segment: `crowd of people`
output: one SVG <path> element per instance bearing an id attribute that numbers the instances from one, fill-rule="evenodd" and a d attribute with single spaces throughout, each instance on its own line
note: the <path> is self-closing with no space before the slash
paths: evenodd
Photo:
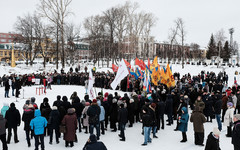
<path id="1" fill-rule="evenodd" d="M 142 122 L 142 133 L 144 137 L 142 146 L 145 146 L 152 142 L 152 138 L 158 138 L 157 133 L 160 129 L 164 129 L 165 125 L 172 126 L 175 119 L 176 125 L 175 131 L 182 131 L 182 137 L 181 143 L 187 142 L 188 121 L 193 122 L 195 145 L 205 146 L 205 150 L 220 150 L 219 140 L 219 136 L 222 130 L 222 123 L 227 129 L 226 137 L 231 137 L 234 150 L 240 150 L 240 87 L 236 85 L 228 88 L 228 77 L 225 72 L 221 72 L 217 75 L 213 72 L 207 72 L 201 71 L 198 76 L 192 76 L 189 74 L 184 75 L 180 78 L 180 73 L 174 73 L 174 77 L 176 82 L 176 86 L 171 88 L 159 82 L 159 86 L 153 86 L 150 95 L 143 91 L 141 79 L 125 78 L 118 87 L 119 90 L 130 92 L 132 94 L 125 93 L 122 97 L 116 92 L 113 94 L 99 92 L 96 98 L 91 100 L 86 93 L 82 101 L 75 91 L 69 99 L 65 96 L 57 96 L 57 100 L 51 106 L 48 101 L 48 98 L 44 98 L 39 108 L 33 96 L 23 107 L 24 111 L 22 118 L 28 146 L 31 146 L 30 138 L 35 137 L 35 149 L 38 149 L 39 143 L 41 144 L 41 149 L 44 149 L 44 135 L 50 135 L 49 143 L 53 145 L 53 132 L 54 130 L 56 143 L 59 144 L 59 138 L 63 135 L 66 147 L 73 147 L 78 138 L 76 132 L 82 132 L 84 129 L 86 134 L 90 133 L 90 137 L 84 148 L 86 150 L 92 147 L 99 150 L 103 149 L 107 149 L 103 143 L 97 142 L 109 127 L 113 133 L 119 131 L 120 141 L 126 141 L 125 130 L 126 125 L 131 128 L 138 122 Z M 39 78 L 43 84 L 47 81 L 48 85 L 55 84 L 67 84 L 86 85 L 88 77 L 87 73 L 69 72 L 66 74 L 62 73 L 15 76 L 6 77 L 6 81 L 2 76 L 6 92 L 6 85 L 10 80 L 14 80 L 22 86 L 34 84 L 32 78 Z M 4 144 L 4 134 L 6 143 L 10 143 L 11 137 L 11 131 L 13 128 L 15 144 L 18 142 L 17 129 L 21 121 L 20 113 L 15 107 L 14 103 L 11 103 L 9 110 L 5 104 L 1 110 L 0 123 L 7 123 L 8 131 L 7 141 L 5 131 L 1 137 Z M 110 73 L 94 73 L 95 79 L 95 87 L 110 88 L 110 83 L 114 78 L 114 74 Z M 204 122 L 211 122 L 214 118 L 217 122 L 217 126 L 208 136 L 206 144 L 204 142 Z M 165 124 L 165 114 L 168 118 Z M 7 145 L 3 144 L 3 146 L 6 150 Z M 96 129 L 96 136 L 93 134 Z M 151 132 L 153 135 L 151 139 Z M 188 113 L 192 111 L 192 114 Z"/>

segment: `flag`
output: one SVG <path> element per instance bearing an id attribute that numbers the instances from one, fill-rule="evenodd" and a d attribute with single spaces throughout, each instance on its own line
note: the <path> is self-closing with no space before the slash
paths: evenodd
<path id="1" fill-rule="evenodd" d="M 148 57 L 148 66 L 147 66 L 149 70 L 150 68 L 150 64 L 151 66 L 150 61 Z"/>
<path id="2" fill-rule="evenodd" d="M 125 62 L 123 58 L 121 62 L 120 62 L 118 70 L 116 75 L 115 78 L 111 84 L 112 89 L 115 90 L 117 86 L 121 81 L 123 79 L 129 74 L 129 71 L 128 70 Z"/>
<path id="3" fill-rule="evenodd" d="M 158 57 L 156 56 L 153 61 L 150 67 L 150 69 L 151 71 L 153 67 L 154 68 L 158 67 Z"/>
<path id="4" fill-rule="evenodd" d="M 170 87 L 174 87 L 175 86 L 175 82 L 174 78 L 172 74 L 172 72 L 169 66 L 169 64 L 167 64 L 166 73 L 167 77 L 167 81 L 168 81 L 167 85 L 170 89 Z"/>
<path id="5" fill-rule="evenodd" d="M 160 81 L 160 72 L 158 70 L 154 69 L 153 70 L 153 71 L 151 75 L 152 83 L 157 86 L 158 84 L 159 79 Z M 157 66 L 157 68 L 158 68 L 158 67 Z"/>
<path id="6" fill-rule="evenodd" d="M 125 63 L 128 68 L 131 68 L 131 66 L 129 62 L 128 62 L 124 59 L 123 59 Z"/>
<path id="7" fill-rule="evenodd" d="M 137 57 L 135 60 L 135 65 L 139 66 L 141 70 L 145 70 L 146 66 L 144 62 L 142 61 L 144 60 L 139 60 Z"/>
<path id="8" fill-rule="evenodd" d="M 136 78 L 137 79 L 138 79 L 138 75 L 134 72 L 131 70 L 130 69 L 130 74 Z"/>
<path id="9" fill-rule="evenodd" d="M 113 72 L 117 72 L 118 68 L 119 67 L 115 65 L 113 64 L 112 63 L 112 68 Z"/>
<path id="10" fill-rule="evenodd" d="M 142 71 L 140 71 L 137 67 L 136 72 L 136 76 L 137 74 L 138 78 L 142 79 L 143 78 L 143 74 Z"/>
<path id="11" fill-rule="evenodd" d="M 94 99 L 95 98 L 93 89 L 94 79 L 92 74 L 92 70 L 91 69 L 89 73 L 88 86 L 87 92 L 88 94 L 90 99 Z"/>
<path id="12" fill-rule="evenodd" d="M 151 87 L 150 78 L 149 71 L 146 70 L 144 75 L 144 79 L 143 88 L 147 93 L 151 93 Z M 146 76 L 146 74 L 147 74 L 147 75 Z"/>

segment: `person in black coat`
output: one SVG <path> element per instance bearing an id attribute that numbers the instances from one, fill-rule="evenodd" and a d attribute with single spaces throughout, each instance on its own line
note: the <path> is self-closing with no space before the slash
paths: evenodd
<path id="1" fill-rule="evenodd" d="M 67 97 L 65 96 L 62 97 L 63 103 L 62 101 L 61 107 L 62 105 L 65 110 L 66 113 L 68 109 L 72 107 L 71 106 L 70 102 L 69 102 Z M 65 113 L 65 115 L 66 115 L 66 114 Z"/>
<path id="2" fill-rule="evenodd" d="M 49 115 L 48 124 L 49 132 L 50 136 L 50 140 L 49 144 L 52 144 L 53 136 L 53 130 L 55 130 L 56 142 L 58 145 L 59 141 L 60 132 L 59 134 L 59 127 L 61 122 L 60 118 L 61 120 L 60 114 L 56 106 L 54 106 L 53 105 L 52 110 Z"/>
<path id="3" fill-rule="evenodd" d="M 126 108 L 124 108 L 124 104 L 122 104 L 124 103 L 120 104 L 120 109 L 118 113 L 118 119 L 120 126 L 119 124 L 120 128 L 120 132 L 119 137 L 123 138 L 119 140 L 121 141 L 125 141 L 126 140 L 124 131 L 125 129 L 126 124 L 128 121 L 128 112 Z"/>
<path id="4" fill-rule="evenodd" d="M 24 106 L 23 107 L 24 111 L 22 116 L 22 120 L 24 123 L 24 129 L 26 134 L 26 138 L 28 146 L 29 147 L 31 146 L 30 139 L 30 132 L 32 136 L 33 136 L 33 135 L 30 125 L 31 120 L 34 118 L 34 108 L 32 104 L 30 104 L 30 100 L 27 100 Z"/>
<path id="5" fill-rule="evenodd" d="M 215 94 L 215 100 L 216 98 L 214 105 L 213 103 L 214 107 L 214 110 L 216 118 L 218 124 L 218 128 L 221 132 L 222 128 L 221 115 L 222 101 L 220 97 L 218 97 L 220 96 Z"/>
<path id="6" fill-rule="evenodd" d="M 234 150 L 240 150 L 240 114 L 236 114 L 235 116 L 234 114 L 234 126 L 232 134 L 232 143 L 234 146 Z"/>
<path id="7" fill-rule="evenodd" d="M 144 144 L 143 142 L 142 146 L 146 146 L 149 141 L 150 144 L 151 140 L 150 136 L 151 130 L 152 118 L 149 112 L 149 109 L 145 107 L 142 109 L 142 111 L 141 120 L 143 124 L 144 136 Z"/>
<path id="8" fill-rule="evenodd" d="M 9 79 L 7 79 L 4 84 L 5 88 L 5 98 L 9 98 L 9 91 L 10 87 L 9 83 Z"/>
<path id="9" fill-rule="evenodd" d="M 173 110 L 173 101 L 172 96 L 173 95 L 169 94 L 167 96 L 166 102 L 165 113 L 167 114 L 168 118 L 168 124 L 166 125 L 170 125 L 173 124 L 173 120 L 172 116 Z"/>
<path id="10" fill-rule="evenodd" d="M 85 145 L 84 144 L 83 150 L 107 150 L 107 149 L 103 142 L 101 142 L 97 141 L 96 136 L 93 134 L 91 134 L 88 140 Z"/>
<path id="11" fill-rule="evenodd" d="M 16 77 L 15 86 L 16 92 L 15 96 L 17 97 L 15 98 L 18 98 L 20 93 L 21 85 L 19 78 L 20 77 Z"/>
<path id="12" fill-rule="evenodd" d="M 205 104 L 205 108 L 203 110 L 203 114 L 207 117 L 207 121 L 205 122 L 212 122 L 213 110 L 213 101 L 212 97 L 210 97 L 207 93 L 206 95 L 205 91 L 202 97 L 202 99 Z"/>
<path id="13" fill-rule="evenodd" d="M 81 132 L 81 119 L 83 108 L 84 110 L 84 106 L 81 102 L 80 104 L 80 101 L 79 97 L 75 97 L 73 103 L 72 102 L 72 107 L 75 108 L 75 113 L 76 113 L 79 125 L 79 132 Z"/>
<path id="14" fill-rule="evenodd" d="M 109 112 L 110 116 L 110 127 L 112 130 L 112 132 L 116 132 L 117 130 L 116 124 L 118 120 L 118 108 L 117 101 L 118 100 L 114 99 L 112 100 L 112 104 L 111 104 Z"/>
<path id="15" fill-rule="evenodd" d="M 0 115 L 0 139 L 2 143 L 2 146 L 3 150 L 8 150 L 8 147 L 6 141 L 6 123 L 7 121 L 4 117 L 3 119 L 3 115 L 1 113 Z"/>
<path id="16" fill-rule="evenodd" d="M 100 135 L 100 125 L 99 116 L 101 112 L 101 110 L 97 103 L 97 100 L 95 99 L 93 99 L 93 101 L 91 105 L 88 109 L 87 112 L 88 117 L 89 115 L 89 130 L 90 134 L 94 134 L 93 133 L 94 126 L 96 129 L 97 135 L 97 139 L 99 139 Z"/>
<path id="17" fill-rule="evenodd" d="M 209 133 L 207 141 L 206 143 L 205 150 L 221 150 L 220 147 L 219 143 L 219 139 L 220 131 L 219 132 L 218 128 L 214 128 L 212 133 L 211 131 L 210 134 Z"/>
<path id="18" fill-rule="evenodd" d="M 130 125 L 129 123 L 129 127 L 132 127 L 134 122 L 134 100 L 132 99 L 131 98 L 129 104 L 127 104 L 128 112 L 128 118 Z"/>
<path id="19" fill-rule="evenodd" d="M 49 115 L 51 111 L 51 108 L 48 102 L 49 101 L 47 97 L 46 96 L 43 100 L 43 103 L 40 104 L 40 109 L 42 116 L 46 118 L 46 120 L 49 120 Z M 45 137 L 47 135 L 49 135 L 49 130 L 47 126 L 45 129 L 44 127 L 44 133 Z"/>
<path id="20" fill-rule="evenodd" d="M 57 106 L 58 110 L 59 108 L 62 104 L 61 97 L 59 94 L 57 97 L 57 99 L 58 100 L 54 101 L 53 106 Z"/>
<path id="21" fill-rule="evenodd" d="M 17 132 L 17 126 L 20 126 L 21 118 L 18 108 L 17 110 L 14 103 L 11 103 L 10 106 L 9 110 L 7 110 L 5 117 L 5 118 L 7 121 L 8 129 L 8 133 L 7 142 L 8 144 L 10 143 L 12 132 L 12 128 L 14 132 L 14 139 L 15 143 L 18 143 L 19 142 Z"/>
<path id="22" fill-rule="evenodd" d="M 160 130 L 160 120 L 162 122 L 161 129 L 164 129 L 164 118 L 165 104 L 161 99 L 158 99 L 157 108 L 158 112 L 157 110 L 157 114 L 159 117 L 158 116 L 159 119 L 157 121 L 157 130 Z"/>

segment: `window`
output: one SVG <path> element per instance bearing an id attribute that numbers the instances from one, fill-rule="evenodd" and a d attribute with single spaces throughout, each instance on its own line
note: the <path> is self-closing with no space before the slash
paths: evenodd
<path id="1" fill-rule="evenodd" d="M 3 37 L 6 37 L 6 35 L 3 35 Z"/>
<path id="2" fill-rule="evenodd" d="M 6 42 L 6 39 L 1 39 L 1 42 Z"/>
<path id="3" fill-rule="evenodd" d="M 12 40 L 8 40 L 10 44 L 12 41 Z"/>
<path id="4" fill-rule="evenodd" d="M 3 52 L 1 50 L 0 52 L 0 56 L 3 56 Z"/>
<path id="5" fill-rule="evenodd" d="M 11 38 L 11 35 L 9 35 L 9 38 Z"/>
<path id="6" fill-rule="evenodd" d="M 7 52 L 5 50 L 5 56 L 7 56 Z"/>

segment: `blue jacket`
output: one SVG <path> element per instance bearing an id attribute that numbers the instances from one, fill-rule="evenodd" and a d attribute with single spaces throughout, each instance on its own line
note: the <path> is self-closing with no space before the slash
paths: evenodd
<path id="1" fill-rule="evenodd" d="M 3 115 L 3 118 L 5 118 L 6 111 L 9 109 L 9 106 L 3 106 L 1 110 L 1 114 Z"/>
<path id="2" fill-rule="evenodd" d="M 47 121 L 46 118 L 41 116 L 41 113 L 39 109 L 38 109 L 36 110 L 35 111 L 35 118 L 31 120 L 30 125 L 32 130 L 34 130 L 35 135 L 39 135 L 44 134 L 44 129 L 47 125 Z"/>
<path id="3" fill-rule="evenodd" d="M 180 120 L 180 123 L 178 129 L 179 130 L 182 132 L 187 132 L 188 123 L 189 117 L 189 115 L 186 107 L 184 107 L 181 109 L 185 112 L 184 113 L 183 112 Z"/>
<path id="4" fill-rule="evenodd" d="M 100 106 L 101 111 L 99 117 L 99 121 L 101 121 L 105 120 L 105 110 L 103 106 L 101 106 L 101 102 L 99 101 L 97 101 L 99 108 Z"/>

